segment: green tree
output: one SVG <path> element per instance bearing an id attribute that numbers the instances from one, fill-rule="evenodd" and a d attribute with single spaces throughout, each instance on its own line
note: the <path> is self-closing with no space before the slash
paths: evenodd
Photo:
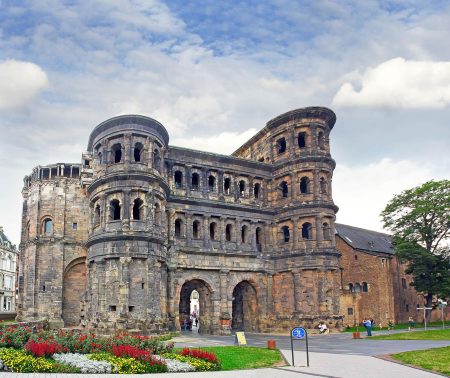
<path id="1" fill-rule="evenodd" d="M 413 278 L 412 284 L 418 292 L 422 292 L 426 299 L 426 307 L 431 307 L 433 296 L 450 297 L 450 258 L 449 249 L 450 225 L 450 180 L 435 181 L 431 180 L 420 186 L 406 190 L 395 196 L 387 205 L 381 214 L 385 228 L 391 231 L 397 256 L 399 260 L 408 264 L 406 273 L 411 274 Z M 430 316 L 429 310 L 426 317 Z"/>

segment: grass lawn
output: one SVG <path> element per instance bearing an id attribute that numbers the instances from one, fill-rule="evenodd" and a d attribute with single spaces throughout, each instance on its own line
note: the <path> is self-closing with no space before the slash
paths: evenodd
<path id="1" fill-rule="evenodd" d="M 362 325 L 358 327 L 351 327 L 345 328 L 344 332 L 356 332 L 358 328 L 360 333 L 365 331 L 365 329 Z M 408 329 L 408 323 L 403 323 L 399 324 L 395 324 L 393 328 L 397 330 L 404 329 Z M 442 321 L 435 321 L 433 322 L 427 323 L 427 327 L 442 327 Z M 424 328 L 424 324 L 422 323 L 415 323 L 414 329 L 415 328 Z M 372 330 L 376 331 L 383 330 L 387 330 L 387 327 L 382 327 L 381 329 L 377 326 Z M 450 321 L 446 321 L 444 322 L 445 326 L 450 326 Z"/>
<path id="2" fill-rule="evenodd" d="M 450 346 L 448 347 L 436 348 L 425 350 L 414 351 L 399 353 L 390 356 L 395 359 L 408 364 L 418 366 L 422 368 L 435 371 L 443 374 L 450 375 Z"/>
<path id="3" fill-rule="evenodd" d="M 388 340 L 450 340 L 450 329 L 443 329 L 441 330 L 418 331 L 410 332 L 405 332 L 386 335 L 374 336 L 369 339 Z"/>
<path id="4" fill-rule="evenodd" d="M 222 370 L 226 370 L 247 369 L 256 368 L 271 367 L 276 364 L 284 365 L 284 361 L 279 350 L 272 350 L 264 348 L 239 346 L 220 346 L 216 347 L 203 347 L 200 349 L 214 352 L 222 363 Z"/>

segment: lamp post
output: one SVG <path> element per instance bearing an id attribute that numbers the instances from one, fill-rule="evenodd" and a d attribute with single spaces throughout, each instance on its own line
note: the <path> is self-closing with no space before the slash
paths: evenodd
<path id="1" fill-rule="evenodd" d="M 444 315 L 444 311 L 445 307 L 449 304 L 447 302 L 442 300 L 443 299 L 438 299 L 438 308 L 441 309 L 442 325 L 443 330 L 445 327 Z"/>

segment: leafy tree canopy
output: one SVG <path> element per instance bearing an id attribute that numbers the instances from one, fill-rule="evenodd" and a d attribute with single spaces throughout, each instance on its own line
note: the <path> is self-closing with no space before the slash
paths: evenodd
<path id="1" fill-rule="evenodd" d="M 427 306 L 431 305 L 433 294 L 445 297 L 450 295 L 450 265 L 449 254 L 450 220 L 450 180 L 430 181 L 420 186 L 406 190 L 392 199 L 381 214 L 385 227 L 392 232 L 397 257 L 402 261 L 409 262 L 405 273 L 413 275 L 413 286 L 420 292 L 425 294 L 427 301 Z"/>

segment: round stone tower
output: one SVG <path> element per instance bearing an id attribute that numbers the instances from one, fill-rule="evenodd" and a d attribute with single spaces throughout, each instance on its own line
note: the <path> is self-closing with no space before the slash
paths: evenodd
<path id="1" fill-rule="evenodd" d="M 339 291 L 340 283 L 338 253 L 335 247 L 334 230 L 335 215 L 338 209 L 332 200 L 331 183 L 335 163 L 330 154 L 329 135 L 336 121 L 335 113 L 329 109 L 321 107 L 308 107 L 294 110 L 283 114 L 269 121 L 263 129 L 233 154 L 237 156 L 272 164 L 273 168 L 268 200 L 269 206 L 275 211 L 272 224 L 273 238 L 272 256 L 275 260 L 275 271 L 287 271 L 291 274 L 294 293 L 292 308 L 293 316 L 297 323 L 309 327 L 319 320 L 323 320 L 331 324 L 339 324 Z"/>
<path id="2" fill-rule="evenodd" d="M 145 332 L 159 332 L 167 329 L 166 309 L 166 250 L 165 241 L 167 233 L 166 204 L 169 193 L 169 189 L 163 173 L 164 159 L 169 139 L 166 129 L 158 122 L 148 117 L 133 115 L 111 118 L 97 126 L 90 135 L 88 146 L 88 154 L 83 157 L 93 170 L 92 182 L 86 187 L 89 203 L 89 228 L 87 266 L 84 325 L 106 332 L 124 329 L 138 329 Z"/>

